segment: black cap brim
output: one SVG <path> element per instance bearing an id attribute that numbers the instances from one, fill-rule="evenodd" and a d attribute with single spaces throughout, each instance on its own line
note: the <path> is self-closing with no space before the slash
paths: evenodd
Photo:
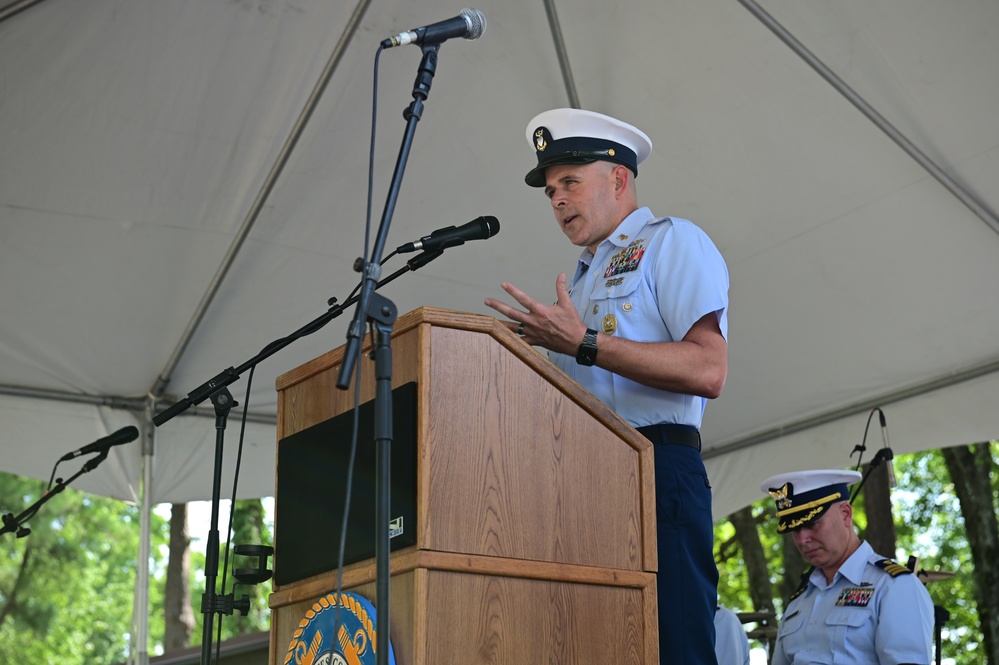
<path id="1" fill-rule="evenodd" d="M 529 172 L 525 177 L 526 184 L 532 187 L 540 188 L 547 186 L 546 173 L 546 169 L 551 166 L 571 164 L 588 164 L 599 160 L 595 157 L 586 157 L 574 156 L 570 154 L 564 154 L 545 161 L 539 164 Z"/>

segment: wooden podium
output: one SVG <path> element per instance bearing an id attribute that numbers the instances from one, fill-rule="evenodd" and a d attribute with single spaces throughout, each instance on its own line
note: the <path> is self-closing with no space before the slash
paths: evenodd
<path id="1" fill-rule="evenodd" d="M 416 393 L 416 512 L 415 544 L 391 554 L 391 639 L 397 665 L 550 664 L 657 664 L 656 554 L 653 452 L 650 443 L 605 406 L 493 318 L 424 307 L 398 318 L 393 333 L 393 388 L 415 381 Z M 352 409 L 354 390 L 336 390 L 342 347 L 278 377 L 278 441 Z M 294 631 L 316 600 L 336 590 L 335 569 L 272 587 L 270 664 L 283 665 Z M 343 588 L 375 601 L 375 561 L 371 559 L 344 566 Z M 373 364 L 365 354 L 360 362 L 362 402 L 374 399 Z M 274 566 L 282 565 L 280 537 Z"/>

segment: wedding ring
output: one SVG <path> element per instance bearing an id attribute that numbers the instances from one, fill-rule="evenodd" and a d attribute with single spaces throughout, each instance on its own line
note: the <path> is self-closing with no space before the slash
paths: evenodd
<path id="1" fill-rule="evenodd" d="M 517 333 L 520 337 L 524 335 L 524 323 L 522 322 L 521 321 L 517 329 Z"/>

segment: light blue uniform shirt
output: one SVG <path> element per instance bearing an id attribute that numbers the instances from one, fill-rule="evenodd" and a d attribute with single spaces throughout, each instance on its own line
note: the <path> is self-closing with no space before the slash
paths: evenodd
<path id="1" fill-rule="evenodd" d="M 737 614 L 727 608 L 719 606 L 716 610 L 714 619 L 715 635 L 715 652 L 718 665 L 750 665 L 750 651 L 747 634 Z"/>
<path id="2" fill-rule="evenodd" d="M 889 665 L 908 663 L 927 665 L 932 661 L 933 604 L 925 587 L 913 573 L 893 577 L 874 564 L 883 559 L 865 540 L 837 572 L 832 584 L 826 584 L 824 573 L 818 570 L 812 572 L 806 591 L 789 603 L 779 627 L 772 664 Z"/>
<path id="3" fill-rule="evenodd" d="M 706 314 L 717 312 L 721 333 L 727 338 L 728 272 L 722 256 L 708 236 L 692 222 L 677 218 L 655 218 L 648 208 L 640 208 L 625 218 L 608 239 L 601 243 L 592 257 L 585 248 L 569 288 L 572 300 L 587 327 L 606 333 L 611 322 L 615 327 L 614 335 L 638 342 L 672 342 L 682 340 L 693 325 Z M 663 423 L 683 424 L 700 427 L 706 399 L 647 387 L 601 368 L 578 365 L 573 356 L 553 353 L 549 355 L 555 364 L 635 427 Z"/>

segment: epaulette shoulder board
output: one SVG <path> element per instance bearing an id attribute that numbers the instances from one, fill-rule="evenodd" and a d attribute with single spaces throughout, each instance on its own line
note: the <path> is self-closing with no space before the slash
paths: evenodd
<path id="1" fill-rule="evenodd" d="M 891 576 L 895 577 L 906 574 L 910 574 L 913 572 L 908 568 L 890 559 L 881 559 L 873 564 L 878 567 Z"/>

